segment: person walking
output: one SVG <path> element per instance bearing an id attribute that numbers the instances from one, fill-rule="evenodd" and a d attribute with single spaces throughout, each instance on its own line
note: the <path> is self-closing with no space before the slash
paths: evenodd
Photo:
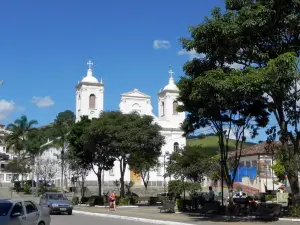
<path id="1" fill-rule="evenodd" d="M 113 208 L 115 212 L 116 210 L 116 198 L 115 191 L 113 191 L 110 196 L 110 205 L 109 212 L 111 208 Z"/>

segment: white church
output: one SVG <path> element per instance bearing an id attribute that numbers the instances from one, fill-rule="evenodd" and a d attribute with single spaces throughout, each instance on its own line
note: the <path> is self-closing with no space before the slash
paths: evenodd
<path id="1" fill-rule="evenodd" d="M 120 99 L 119 110 L 124 113 L 128 113 L 135 111 L 142 115 L 150 115 L 154 117 L 154 121 L 162 127 L 161 133 L 165 138 L 166 143 L 162 148 L 162 154 L 160 158 L 161 166 L 150 172 L 149 187 L 153 186 L 162 187 L 167 183 L 169 178 L 164 178 L 164 174 L 166 166 L 167 156 L 172 153 L 175 149 L 186 145 L 186 140 L 180 127 L 185 118 L 185 113 L 176 111 L 177 105 L 180 104 L 176 100 L 179 94 L 179 90 L 175 83 L 173 76 L 173 72 L 170 68 L 169 73 L 169 81 L 167 85 L 158 92 L 158 98 L 157 102 L 158 106 L 158 116 L 154 114 L 150 96 L 136 89 L 122 94 Z M 75 86 L 76 90 L 76 121 L 80 120 L 81 116 L 89 116 L 90 119 L 99 117 L 99 116 L 104 109 L 104 84 L 101 79 L 100 81 L 93 75 L 92 62 L 90 61 L 87 63 L 89 67 L 86 76 Z M 103 175 L 103 181 L 104 187 L 115 185 L 115 181 L 120 179 L 119 163 L 116 161 L 113 169 L 109 171 L 105 171 Z M 142 179 L 127 168 L 125 175 L 125 182 L 133 181 L 137 185 L 143 185 Z M 88 185 L 97 185 L 97 178 L 93 171 L 90 171 L 86 179 Z M 53 149 L 49 150 L 47 155 L 53 155 Z M 60 176 L 58 171 L 56 180 L 58 181 Z"/>

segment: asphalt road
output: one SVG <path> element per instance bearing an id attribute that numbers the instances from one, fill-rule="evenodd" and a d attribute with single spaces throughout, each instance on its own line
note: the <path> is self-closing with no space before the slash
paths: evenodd
<path id="1" fill-rule="evenodd" d="M 148 225 L 151 223 L 143 223 L 136 221 L 131 221 L 123 220 L 119 219 L 105 218 L 94 216 L 82 215 L 78 214 L 74 214 L 70 216 L 68 215 L 52 215 L 51 218 L 51 225 Z"/>

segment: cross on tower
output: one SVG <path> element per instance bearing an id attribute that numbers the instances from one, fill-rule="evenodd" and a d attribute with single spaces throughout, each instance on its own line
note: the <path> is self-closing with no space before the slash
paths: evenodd
<path id="1" fill-rule="evenodd" d="M 172 78 L 174 73 L 171 68 L 171 64 L 169 67 L 169 73 L 171 78 Z"/>
<path id="2" fill-rule="evenodd" d="M 87 66 L 88 64 L 90 71 L 93 64 L 90 59 L 87 64 Z"/>

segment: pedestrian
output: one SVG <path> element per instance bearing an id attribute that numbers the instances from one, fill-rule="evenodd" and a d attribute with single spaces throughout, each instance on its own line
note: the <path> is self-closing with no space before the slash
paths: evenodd
<path id="1" fill-rule="evenodd" d="M 209 187 L 208 200 L 209 202 L 213 202 L 215 198 L 215 194 L 212 188 L 212 186 Z"/>
<path id="2" fill-rule="evenodd" d="M 115 212 L 116 210 L 116 198 L 115 191 L 113 191 L 110 196 L 110 206 L 109 211 L 111 207 L 112 208 L 113 208 Z"/>

